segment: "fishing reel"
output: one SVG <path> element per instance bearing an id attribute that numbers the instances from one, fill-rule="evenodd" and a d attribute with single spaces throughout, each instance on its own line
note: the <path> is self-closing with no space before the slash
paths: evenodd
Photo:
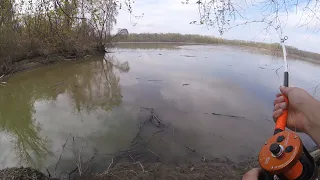
<path id="1" fill-rule="evenodd" d="M 264 171 L 259 178 L 259 180 L 273 180 L 277 178 L 283 180 L 313 180 L 317 179 L 318 174 L 317 167 L 313 158 L 312 157 L 303 145 L 301 140 L 299 136 L 294 132 L 285 130 L 278 133 L 273 136 L 266 142 L 262 148 L 259 154 L 259 163 Z"/>
<path id="2" fill-rule="evenodd" d="M 300 138 L 296 132 L 286 130 L 287 120 L 288 114 L 288 110 L 284 110 L 282 115 L 277 119 L 275 127 L 274 134 L 268 141 L 266 141 L 259 154 L 259 163 L 263 170 L 263 173 L 259 176 L 259 180 L 272 180 L 276 179 L 285 180 L 313 180 L 317 179 L 318 173 L 316 164 L 314 160 L 304 146 Z M 284 73 L 284 86 L 288 87 L 289 81 L 289 75 L 286 70 Z M 284 96 L 285 102 L 289 104 L 288 98 Z"/>

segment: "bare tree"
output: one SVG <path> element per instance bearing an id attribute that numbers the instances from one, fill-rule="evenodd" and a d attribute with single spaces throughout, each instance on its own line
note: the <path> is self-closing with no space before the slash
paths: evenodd
<path id="1" fill-rule="evenodd" d="M 37 56 L 47 56 L 58 53 L 63 55 L 68 58 L 72 58 L 78 56 L 82 56 L 89 52 L 98 50 L 105 53 L 105 48 L 110 47 L 110 42 L 117 39 L 111 33 L 114 27 L 119 10 L 127 10 L 132 14 L 131 0 L 30 0 L 26 1 L 22 0 L 0 0 L 0 75 L 11 73 L 14 62 L 26 59 L 30 59 Z M 122 30 L 117 34 L 123 34 Z"/>
<path id="2" fill-rule="evenodd" d="M 253 23 L 263 23 L 266 31 L 267 31 L 271 28 L 279 32 L 285 27 L 290 13 L 296 13 L 300 19 L 300 23 L 296 26 L 307 26 L 311 24 L 317 24 L 320 22 L 319 2 L 310 0 L 306 1 L 290 0 L 271 0 L 251 1 L 243 0 L 245 1 L 233 0 L 198 0 L 193 3 L 197 3 L 200 20 L 190 22 L 190 24 L 194 24 L 205 25 L 209 27 L 216 27 L 221 35 L 232 27 L 247 25 Z M 181 3 L 186 4 L 192 3 L 189 0 L 186 0 Z M 254 16 L 248 12 L 255 12 Z M 319 31 L 318 27 L 314 30 Z"/>

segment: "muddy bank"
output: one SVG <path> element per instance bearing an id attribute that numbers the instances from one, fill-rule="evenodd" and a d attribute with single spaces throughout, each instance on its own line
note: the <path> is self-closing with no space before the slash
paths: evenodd
<path id="1" fill-rule="evenodd" d="M 90 164 L 88 170 L 84 172 L 79 171 L 77 168 L 69 172 L 62 173 L 56 176 L 55 172 L 50 172 L 47 168 L 45 174 L 39 171 L 28 167 L 19 167 L 21 168 L 14 167 L 0 170 L 0 179 L 21 180 L 90 180 L 120 180 L 138 179 L 142 180 L 157 179 L 189 180 L 193 179 L 200 180 L 205 180 L 209 179 L 214 180 L 232 180 L 241 179 L 244 173 L 245 173 L 251 169 L 259 166 L 258 162 L 255 160 L 239 163 L 235 163 L 227 159 L 222 159 L 216 158 L 211 160 L 203 159 L 198 163 L 170 164 L 166 164 L 159 161 L 151 163 L 145 163 L 138 161 L 131 160 L 114 164 L 113 159 L 110 164 L 105 164 L 104 170 L 101 172 L 94 172 L 95 166 L 94 164 Z M 310 153 L 316 160 L 317 165 L 320 166 L 320 149 Z M 82 165 L 86 166 L 89 164 L 84 164 Z M 319 174 L 320 170 L 318 170 Z"/>
<path id="2" fill-rule="evenodd" d="M 112 180 L 141 179 L 145 180 L 150 179 L 179 179 L 183 180 L 194 179 L 227 179 L 225 180 L 234 179 L 240 179 L 245 172 L 256 166 L 256 162 L 248 162 L 239 164 L 235 164 L 229 161 L 224 161 L 217 159 L 204 162 L 197 164 L 183 164 L 177 165 L 173 164 L 153 163 L 148 163 L 144 164 L 140 162 L 125 162 L 116 164 L 113 168 L 106 167 L 104 172 L 98 173 L 87 172 L 81 175 L 76 171 L 63 174 L 55 177 L 48 170 L 46 174 L 31 168 L 7 168 L 0 171 L 0 179 L 21 180 L 47 180 L 51 179 L 60 180 L 85 180 L 89 179 L 96 180 Z"/>
<path id="3" fill-rule="evenodd" d="M 8 168 L 1 170 L 0 171 L 0 179 L 3 180 L 7 179 L 14 180 L 48 180 L 49 178 L 45 175 L 37 170 L 31 168 L 27 168 L 19 167 L 21 168 L 14 167 L 12 168 Z"/>
<path id="4" fill-rule="evenodd" d="M 97 55 L 103 56 L 104 54 L 105 53 L 97 52 L 90 52 L 90 53 L 80 56 L 64 56 L 57 54 L 53 54 L 46 56 L 41 56 L 35 57 L 31 59 L 27 59 L 16 62 L 11 65 L 11 70 L 1 76 L 0 77 L 0 81 L 5 81 L 12 75 L 16 73 L 36 68 L 61 62 L 66 61 L 75 61 L 79 59 L 88 59 L 92 56 Z"/>
<path id="5" fill-rule="evenodd" d="M 141 165 L 139 164 L 125 163 L 119 164 L 112 169 L 103 173 L 99 175 L 94 175 L 92 179 L 147 179 L 198 179 L 241 179 L 242 175 L 248 170 L 257 165 L 253 162 L 249 162 L 241 164 L 234 164 L 231 162 L 225 162 L 218 160 L 213 160 L 213 161 L 196 164 L 186 164 L 178 165 L 157 163 Z"/>

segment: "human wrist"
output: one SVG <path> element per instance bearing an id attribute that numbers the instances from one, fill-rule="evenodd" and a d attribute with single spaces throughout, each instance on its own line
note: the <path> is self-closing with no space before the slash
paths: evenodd
<path id="1" fill-rule="evenodd" d="M 305 127 L 305 132 L 316 142 L 319 147 L 320 143 L 320 102 L 313 98 L 310 101 L 310 103 L 307 108 L 305 112 L 308 119 L 308 122 Z"/>

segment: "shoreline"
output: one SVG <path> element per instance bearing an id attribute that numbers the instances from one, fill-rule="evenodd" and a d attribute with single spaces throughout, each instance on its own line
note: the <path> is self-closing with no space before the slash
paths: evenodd
<path id="1" fill-rule="evenodd" d="M 104 53 L 98 52 L 92 52 L 83 56 L 67 57 L 65 57 L 59 54 L 53 54 L 46 56 L 39 56 L 28 59 L 25 59 L 14 63 L 13 65 L 14 67 L 11 73 L 1 75 L 0 78 L 0 82 L 4 82 L 8 80 L 10 77 L 11 76 L 17 73 L 34 69 L 41 67 L 52 65 L 60 62 L 69 61 L 77 61 L 78 57 L 80 59 L 87 59 L 91 57 L 91 56 L 100 55 L 104 55 Z M 104 52 L 107 53 L 111 53 L 109 52 Z"/>
<path id="2" fill-rule="evenodd" d="M 228 159 L 221 159 L 217 158 L 209 159 L 202 157 L 198 163 L 164 163 L 159 159 L 152 162 L 148 162 L 129 160 L 114 162 L 113 158 L 110 162 L 106 162 L 103 167 L 99 167 L 101 171 L 96 171 L 95 168 L 96 164 L 91 162 L 80 164 L 86 167 L 90 167 L 80 171 L 78 165 L 75 169 L 62 173 L 58 176 L 56 171 L 51 167 L 46 168 L 42 172 L 32 167 L 8 167 L 0 170 L 0 179 L 5 179 L 10 176 L 12 180 L 31 180 L 35 179 L 42 180 L 58 180 L 62 179 L 75 180 L 84 180 L 88 179 L 97 180 L 102 180 L 109 179 L 107 180 L 130 179 L 154 179 L 152 178 L 166 179 L 170 178 L 177 179 L 214 179 L 212 180 L 221 179 L 231 180 L 240 179 L 248 171 L 253 168 L 259 167 L 258 161 L 254 159 L 238 163 L 233 162 Z M 316 164 L 320 166 L 320 150 L 312 151 L 311 155 L 315 160 Z M 319 168 L 318 172 L 320 172 Z"/>
<path id="3" fill-rule="evenodd" d="M 233 180 L 240 179 L 244 173 L 258 166 L 257 162 L 253 161 L 249 161 L 240 163 L 233 163 L 232 161 L 216 159 L 211 160 L 207 160 L 194 164 L 190 163 L 178 164 L 167 164 L 160 161 L 150 162 L 149 163 L 137 161 L 135 162 L 131 161 L 127 161 L 116 163 L 106 163 L 101 172 L 94 172 L 94 164 L 89 164 L 90 168 L 87 170 L 79 173 L 78 168 L 62 173 L 58 176 L 54 169 L 50 168 L 46 168 L 44 172 L 38 170 L 31 167 L 11 167 L 0 170 L 0 179 L 4 179 L 10 176 L 12 180 L 31 180 L 35 179 L 42 180 L 58 180 L 62 179 L 75 180 L 85 180 L 89 179 L 96 180 L 102 180 L 109 179 L 107 180 L 130 179 L 154 179 L 152 178 L 161 179 L 184 179 L 188 180 L 195 179 L 210 179 L 217 180 L 223 179 L 227 180 L 231 179 Z"/>
<path id="4" fill-rule="evenodd" d="M 104 54 L 100 52 L 91 52 L 83 56 L 65 57 L 60 54 L 51 54 L 47 56 L 39 56 L 28 59 L 25 59 L 14 63 L 13 65 L 14 67 L 12 72 L 7 74 L 0 75 L 0 82 L 5 82 L 11 75 L 28 70 L 49 65 L 58 63 L 64 61 L 76 61 L 78 57 L 80 59 L 84 58 L 85 59 L 91 56 L 100 55 Z M 271 51 L 270 49 L 260 47 L 256 47 L 244 45 L 237 45 L 218 43 L 214 44 L 206 43 L 182 42 L 130 42 L 119 42 L 114 48 L 124 48 L 117 45 L 126 44 L 169 44 L 177 47 L 181 46 L 194 45 L 198 45 L 221 46 L 226 46 L 238 49 L 239 50 L 243 50 L 248 51 L 252 53 L 259 53 L 265 55 L 270 55 L 281 58 L 282 56 L 282 50 Z M 288 60 L 298 60 L 318 64 L 320 63 L 320 60 L 317 59 L 313 59 L 293 54 L 288 54 Z M 108 51 L 104 53 L 113 53 Z"/>
<path id="5" fill-rule="evenodd" d="M 94 172 L 95 163 L 82 164 L 90 168 L 87 170 L 79 171 L 77 166 L 75 169 L 62 173 L 58 177 L 56 172 L 51 168 L 46 168 L 44 173 L 31 167 L 13 167 L 2 169 L 0 171 L 0 179 L 4 179 L 10 176 L 12 180 L 33 180 L 35 177 L 39 180 L 58 180 L 62 179 L 75 180 L 85 180 L 89 179 L 96 180 L 103 180 L 108 179 L 108 180 L 131 179 L 166 179 L 170 178 L 177 179 L 184 179 L 188 180 L 195 179 L 211 179 L 215 180 L 220 179 L 230 180 L 241 179 L 244 174 L 251 169 L 259 167 L 258 161 L 254 159 L 239 163 L 235 163 L 227 159 L 224 160 L 217 158 L 210 160 L 202 158 L 200 163 L 183 163 L 179 164 L 173 163 L 167 164 L 159 160 L 152 162 L 129 161 L 129 160 L 118 162 L 113 162 L 113 161 L 106 163 L 101 172 Z M 310 153 L 315 159 L 318 166 L 320 165 L 319 156 L 320 158 L 320 149 Z M 320 172 L 319 168 L 318 173 Z"/>

